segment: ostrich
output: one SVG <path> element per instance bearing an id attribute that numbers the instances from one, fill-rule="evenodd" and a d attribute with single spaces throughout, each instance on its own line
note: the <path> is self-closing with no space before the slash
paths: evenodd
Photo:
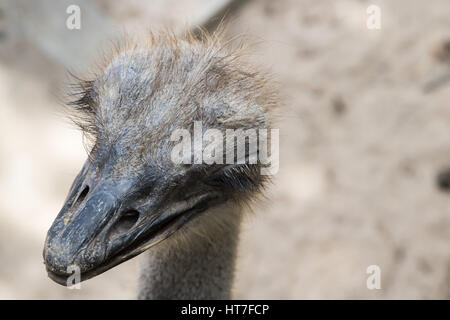
<path id="1" fill-rule="evenodd" d="M 201 121 L 203 130 L 214 128 L 224 132 L 228 129 L 268 128 L 270 124 L 269 112 L 277 103 L 276 95 L 267 76 L 243 61 L 242 47 L 223 42 L 218 34 L 200 38 L 189 33 L 177 36 L 169 32 L 149 35 L 145 41 L 129 39 L 120 45 L 90 80 L 79 80 L 79 91 L 71 103 L 71 117 L 89 139 L 88 158 L 74 182 L 64 205 L 48 232 L 44 247 L 44 260 L 49 277 L 63 286 L 71 273 L 68 266 L 78 265 L 82 281 L 91 278 L 145 251 L 141 260 L 138 294 L 139 299 L 230 299 L 239 232 L 244 206 L 259 195 L 268 178 L 261 174 L 262 162 L 250 163 L 247 142 L 244 161 L 236 161 L 232 164 L 176 163 L 170 159 L 175 143 L 171 137 L 175 129 L 186 128 L 192 133 L 194 121 Z"/>

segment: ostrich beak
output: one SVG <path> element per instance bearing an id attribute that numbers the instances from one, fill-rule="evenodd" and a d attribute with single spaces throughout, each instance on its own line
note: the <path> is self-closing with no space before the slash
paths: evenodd
<path id="1" fill-rule="evenodd" d="M 88 160 L 74 183 L 72 189 L 62 209 L 56 218 L 48 232 L 43 253 L 47 271 L 50 278 L 61 285 L 72 285 L 67 280 L 78 270 L 81 281 L 91 278 L 139 254 L 168 237 L 180 228 L 197 213 L 203 211 L 212 202 L 217 200 L 217 196 L 209 194 L 165 205 L 164 209 L 146 213 L 136 210 L 125 209 L 134 207 L 133 199 L 123 200 L 125 194 L 129 194 L 130 182 L 119 181 L 109 182 L 99 170 L 93 169 Z M 145 201 L 151 203 L 156 203 L 161 200 L 155 198 Z"/>

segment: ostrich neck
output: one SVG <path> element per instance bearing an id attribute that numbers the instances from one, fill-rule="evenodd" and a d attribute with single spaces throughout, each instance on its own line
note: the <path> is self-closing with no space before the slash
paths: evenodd
<path id="1" fill-rule="evenodd" d="M 138 299 L 230 299 L 231 291 L 241 218 L 240 209 L 233 205 L 228 204 L 205 212 L 168 239 L 145 252 L 141 262 Z"/>

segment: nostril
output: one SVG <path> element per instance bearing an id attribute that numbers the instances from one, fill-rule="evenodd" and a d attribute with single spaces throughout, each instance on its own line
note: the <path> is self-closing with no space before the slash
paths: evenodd
<path id="1" fill-rule="evenodd" d="M 75 202 L 75 205 L 77 205 L 81 203 L 86 197 L 89 191 L 89 186 L 86 186 L 80 194 Z"/>
<path id="2" fill-rule="evenodd" d="M 116 222 L 111 231 L 111 234 L 115 237 L 119 236 L 125 233 L 131 229 L 137 222 L 139 218 L 140 213 L 136 210 L 128 210 L 121 214 L 121 216 L 117 222 Z"/>

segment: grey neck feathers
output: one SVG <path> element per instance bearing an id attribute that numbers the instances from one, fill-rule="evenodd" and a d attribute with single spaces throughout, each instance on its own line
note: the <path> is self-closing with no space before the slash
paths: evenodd
<path id="1" fill-rule="evenodd" d="M 201 214 L 169 238 L 153 247 L 143 254 L 139 279 L 138 299 L 230 299 L 241 218 L 241 209 L 234 204 L 226 204 Z"/>

